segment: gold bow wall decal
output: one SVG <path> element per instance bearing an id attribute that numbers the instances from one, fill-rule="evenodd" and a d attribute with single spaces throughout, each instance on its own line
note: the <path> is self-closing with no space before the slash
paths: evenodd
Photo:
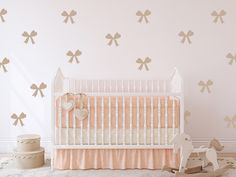
<path id="1" fill-rule="evenodd" d="M 70 58 L 69 62 L 72 63 L 75 58 L 77 64 L 78 62 L 79 64 L 79 60 L 78 57 L 83 53 L 79 50 L 76 50 L 73 54 L 73 52 L 69 50 L 67 53 L 67 56 L 71 57 Z"/>
<path id="2" fill-rule="evenodd" d="M 18 124 L 18 121 L 22 127 L 23 125 L 24 127 L 23 119 L 27 118 L 26 117 L 26 114 L 22 112 L 18 117 L 15 113 L 13 114 L 12 114 L 11 118 L 15 120 L 13 124 L 15 126 L 19 125 Z"/>
<path id="3" fill-rule="evenodd" d="M 192 43 L 190 39 L 190 37 L 194 35 L 194 33 L 190 30 L 186 33 L 182 31 L 179 33 L 179 36 L 182 37 L 181 43 L 182 42 L 183 44 L 186 40 L 187 38 L 188 43 L 191 44 Z"/>
<path id="4" fill-rule="evenodd" d="M 151 62 L 151 59 L 148 57 L 147 57 L 143 60 L 139 58 L 136 60 L 136 64 L 137 63 L 141 65 L 137 68 L 140 70 L 144 69 L 143 68 L 143 65 L 148 72 L 149 69 L 147 64 Z"/>
<path id="5" fill-rule="evenodd" d="M 232 126 L 234 128 L 236 128 L 236 115 L 235 115 L 231 118 L 228 116 L 227 115 L 224 119 L 226 123 L 227 121 L 227 128 L 230 128 Z"/>
<path id="6" fill-rule="evenodd" d="M 73 10 L 72 9 L 69 13 L 65 11 L 63 11 L 61 15 L 65 17 L 64 22 L 65 23 L 67 23 L 70 19 L 70 21 L 73 25 L 74 22 L 73 17 L 74 16 L 78 13 L 77 12 Z"/>
<path id="7" fill-rule="evenodd" d="M 37 32 L 33 30 L 34 31 L 32 31 L 29 33 L 25 31 L 22 35 L 23 37 L 27 37 L 26 38 L 24 42 L 27 44 L 30 39 L 31 41 L 32 42 L 30 43 L 35 44 L 35 42 L 33 38 L 33 37 L 37 36 Z"/>
<path id="8" fill-rule="evenodd" d="M 149 23 L 147 16 L 151 15 L 151 11 L 147 10 L 145 10 L 144 13 L 140 11 L 138 11 L 137 10 L 136 15 L 140 17 L 138 21 L 140 24 L 143 20 L 144 19 L 146 23 Z"/>
<path id="9" fill-rule="evenodd" d="M 225 14 L 227 13 L 223 10 L 222 10 L 219 12 L 214 11 L 210 14 L 214 17 L 215 17 L 213 21 L 215 23 L 219 22 L 218 21 L 219 19 L 221 23 L 224 23 L 223 16 L 227 15 Z"/>
<path id="10" fill-rule="evenodd" d="M 2 22 L 5 22 L 5 20 L 3 16 L 6 14 L 7 14 L 7 10 L 3 9 L 1 9 L 0 13 L 0 17 Z"/>
<path id="11" fill-rule="evenodd" d="M 36 97 L 38 95 L 38 91 L 40 93 L 41 97 L 44 97 L 44 95 L 42 91 L 43 89 L 47 88 L 47 85 L 46 84 L 42 82 L 39 86 L 39 87 L 35 84 L 33 84 L 31 85 L 31 89 L 35 90 L 32 96 Z"/>
<path id="12" fill-rule="evenodd" d="M 234 56 L 232 53 L 228 53 L 226 57 L 230 59 L 229 64 L 232 65 L 234 61 L 235 63 L 236 61 L 236 53 Z"/>
<path id="13" fill-rule="evenodd" d="M 191 117 L 191 112 L 189 111 L 185 111 L 184 115 L 185 123 L 188 124 L 189 120 L 190 115 Z"/>
<path id="14" fill-rule="evenodd" d="M 108 39 L 109 39 L 108 45 L 111 46 L 114 40 L 115 45 L 118 46 L 119 45 L 117 41 L 117 39 L 118 39 L 122 36 L 117 32 L 116 32 L 113 37 L 111 34 L 107 34 L 106 37 Z"/>
<path id="15" fill-rule="evenodd" d="M 3 68 L 3 71 L 6 72 L 7 72 L 6 66 L 4 66 L 10 62 L 7 58 L 5 58 L 1 61 L 3 62 L 0 62 L 0 69 Z"/>
<path id="16" fill-rule="evenodd" d="M 204 81 L 201 81 L 197 84 L 202 87 L 200 91 L 203 92 L 204 92 L 206 88 L 209 94 L 210 92 L 211 94 L 210 86 L 214 85 L 213 84 L 213 81 L 209 80 L 205 83 Z"/>

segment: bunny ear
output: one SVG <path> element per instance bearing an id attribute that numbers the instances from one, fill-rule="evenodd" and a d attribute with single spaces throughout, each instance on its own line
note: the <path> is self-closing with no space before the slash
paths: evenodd
<path id="1" fill-rule="evenodd" d="M 136 14 L 138 16 L 142 16 L 143 15 L 141 11 L 137 11 Z"/>
<path id="2" fill-rule="evenodd" d="M 112 39 L 112 38 L 111 34 L 107 34 L 106 37 L 108 39 Z"/>
<path id="3" fill-rule="evenodd" d="M 36 84 L 32 84 L 30 88 L 33 89 L 37 89 L 37 85 Z"/>
<path id="4" fill-rule="evenodd" d="M 69 50 L 67 53 L 67 56 L 73 56 L 73 52 Z"/>
<path id="5" fill-rule="evenodd" d="M 68 16 L 68 13 L 65 11 L 64 11 L 60 14 L 63 16 Z"/>
<path id="6" fill-rule="evenodd" d="M 79 56 L 83 53 L 79 50 L 76 50 L 75 55 L 77 56 Z"/>
<path id="7" fill-rule="evenodd" d="M 22 35 L 22 36 L 27 37 L 30 35 L 25 31 L 24 31 Z"/>

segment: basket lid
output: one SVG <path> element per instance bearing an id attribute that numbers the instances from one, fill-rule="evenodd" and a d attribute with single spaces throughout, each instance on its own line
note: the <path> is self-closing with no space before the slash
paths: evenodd
<path id="1" fill-rule="evenodd" d="M 40 135 L 34 134 L 25 134 L 17 136 L 18 141 L 19 140 L 23 140 L 34 139 L 40 139 Z"/>

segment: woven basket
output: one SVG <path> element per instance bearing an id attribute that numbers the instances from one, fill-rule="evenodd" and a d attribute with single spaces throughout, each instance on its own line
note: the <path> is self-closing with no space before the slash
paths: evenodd
<path id="1" fill-rule="evenodd" d="M 40 136 L 38 135 L 31 134 L 27 134 L 25 135 L 21 135 L 17 137 L 17 151 L 20 152 L 25 152 L 36 151 L 40 150 Z"/>
<path id="2" fill-rule="evenodd" d="M 17 168 L 25 169 L 41 167 L 43 164 L 44 166 L 44 148 L 40 148 L 38 151 L 28 152 L 20 152 L 16 149 L 15 148 L 14 154 L 15 164 Z"/>

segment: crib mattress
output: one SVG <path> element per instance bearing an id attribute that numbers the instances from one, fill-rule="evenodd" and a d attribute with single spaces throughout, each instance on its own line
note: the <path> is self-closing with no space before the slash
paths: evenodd
<path id="1" fill-rule="evenodd" d="M 96 109 L 95 106 L 95 96 L 87 96 L 83 103 L 85 108 L 87 108 L 89 112 L 89 117 L 81 121 L 75 118 L 74 113 L 74 109 L 67 111 L 62 108 L 63 104 L 71 101 L 75 103 L 75 108 L 80 108 L 79 95 L 74 95 L 76 96 L 64 94 L 66 95 L 61 96 L 56 99 L 56 106 L 55 110 L 56 119 L 55 126 L 64 128 L 68 127 L 71 128 L 75 127 L 79 128 L 83 125 L 83 128 L 88 127 L 88 121 L 90 127 L 93 128 L 97 125 L 97 128 L 101 128 L 103 124 L 104 128 L 109 128 L 109 121 L 111 122 L 111 127 L 115 128 L 118 122 L 118 128 L 123 128 L 123 120 L 124 122 L 125 128 L 129 128 L 131 123 L 133 128 L 136 128 L 138 124 L 140 127 L 144 127 L 145 122 L 148 128 L 151 128 L 152 123 L 155 129 L 159 126 L 163 128 L 167 125 L 169 128 L 174 127 L 179 127 L 180 107 L 180 102 L 178 97 L 167 96 L 167 101 L 165 97 L 152 96 L 139 96 L 138 98 L 135 96 L 124 96 L 124 98 L 121 96 L 110 96 L 110 102 L 111 120 L 109 120 L 109 99 L 108 95 L 103 97 L 103 105 L 102 102 L 102 96 L 96 96 Z M 88 101 L 89 99 L 90 106 L 88 106 Z M 153 105 L 151 104 L 151 100 L 153 100 Z M 158 115 L 158 110 L 160 111 L 160 115 Z M 167 120 L 165 114 L 167 111 Z M 118 117 L 116 117 L 116 113 L 118 113 Z M 164 106 L 167 102 L 167 107 Z M 152 112 L 153 114 L 153 122 L 152 119 Z M 123 100 L 125 104 L 123 106 Z M 117 101 L 118 104 L 116 104 L 116 99 Z M 95 109 L 96 111 L 96 117 L 95 114 Z M 139 117 L 136 116 L 139 114 Z M 158 101 L 160 104 L 159 106 Z"/>
<path id="2" fill-rule="evenodd" d="M 123 144 L 123 140 L 125 139 L 125 144 L 128 145 L 137 145 L 138 143 L 142 145 L 143 144 L 151 145 L 152 141 L 151 140 L 152 135 L 153 137 L 153 142 L 154 144 L 158 144 L 160 143 L 162 145 L 166 144 L 165 134 L 167 133 L 167 144 L 170 144 L 174 134 L 175 134 L 180 131 L 179 130 L 178 128 L 172 129 L 174 128 L 160 128 L 160 131 L 158 128 L 154 128 L 153 131 L 153 136 L 151 129 L 147 127 L 146 131 L 146 135 L 145 137 L 145 133 L 144 129 L 139 129 L 139 131 L 137 129 L 133 129 L 132 132 L 132 139 L 131 141 L 130 134 L 130 130 L 128 129 L 125 130 L 125 136 L 123 136 L 123 130 L 119 128 L 117 135 L 118 135 L 116 138 L 116 129 L 111 129 L 111 143 L 112 145 L 116 145 L 116 140 L 118 140 L 118 144 Z M 81 144 L 81 129 L 79 128 L 74 128 L 76 129 L 70 128 L 64 128 L 58 129 L 57 127 L 56 132 L 56 144 L 60 144 L 64 145 L 68 144 L 72 145 L 74 144 L 78 145 Z M 88 145 L 88 139 L 90 145 L 94 145 L 95 135 L 95 129 L 91 128 L 89 133 L 87 129 L 82 129 L 82 144 L 84 145 Z M 109 129 L 104 129 L 103 133 L 101 129 L 97 129 L 96 134 L 97 144 L 99 145 L 103 144 L 102 141 L 102 136 L 104 133 L 104 144 L 107 145 L 109 144 Z M 139 136 L 138 137 L 138 132 L 139 132 Z"/>

